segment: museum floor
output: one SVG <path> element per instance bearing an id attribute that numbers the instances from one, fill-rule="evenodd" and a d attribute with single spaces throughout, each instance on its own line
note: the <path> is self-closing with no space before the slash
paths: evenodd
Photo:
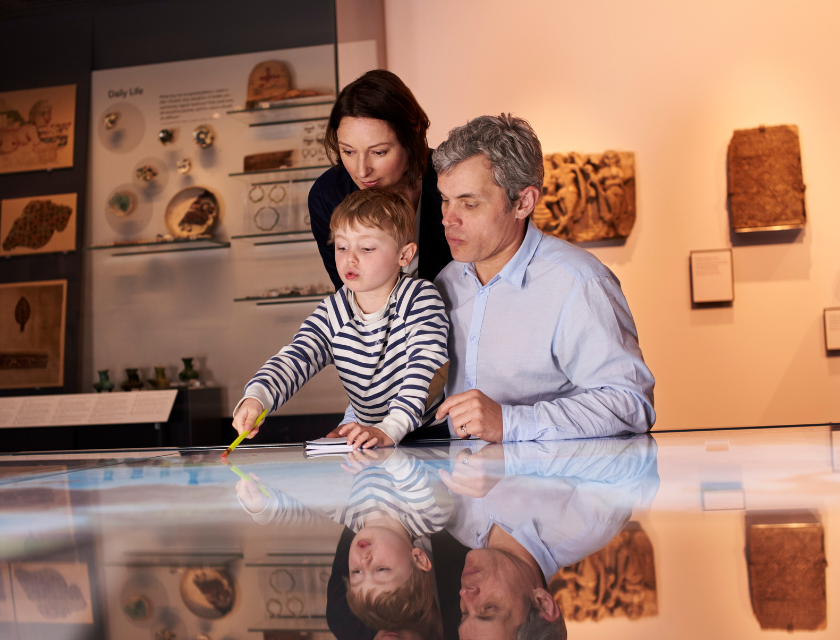
<path id="1" fill-rule="evenodd" d="M 529 551 L 548 577 L 547 586 L 562 611 L 570 638 L 757 638 L 779 629 L 813 632 L 807 637 L 838 637 L 840 580 L 826 560 L 840 551 L 840 429 L 823 426 L 659 433 L 635 437 L 488 446 L 478 441 L 441 441 L 377 451 L 378 458 L 351 464 L 344 456 L 306 457 L 302 446 L 240 447 L 222 464 L 219 449 L 83 452 L 0 456 L 0 638 L 107 638 L 125 640 L 330 638 L 328 615 L 337 637 L 374 637 L 348 610 L 344 580 L 353 532 L 373 509 L 401 521 L 416 546 L 430 556 L 439 620 L 447 638 L 458 638 L 460 576 L 467 552 L 493 538 L 483 534 L 498 524 Z"/>

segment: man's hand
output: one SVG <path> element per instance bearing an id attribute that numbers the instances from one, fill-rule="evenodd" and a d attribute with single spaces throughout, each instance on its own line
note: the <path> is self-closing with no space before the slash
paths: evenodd
<path id="1" fill-rule="evenodd" d="M 245 431 L 249 431 L 248 439 L 253 438 L 258 432 L 259 428 L 254 426 L 255 422 L 263 410 L 262 404 L 257 400 L 253 398 L 246 398 L 239 407 L 233 419 L 233 426 L 240 435 Z"/>
<path id="2" fill-rule="evenodd" d="M 436 419 L 440 419 L 448 414 L 451 419 L 456 435 L 461 438 L 467 438 L 472 435 L 488 442 L 499 443 L 503 441 L 503 417 L 501 405 L 495 402 L 480 391 L 474 389 L 469 391 L 449 397 L 441 404 L 436 414 Z"/>
<path id="3" fill-rule="evenodd" d="M 503 444 L 489 444 L 476 453 L 472 453 L 469 449 L 464 449 L 456 455 L 454 468 L 451 473 L 444 470 L 438 472 L 445 485 L 454 493 L 482 499 L 501 480 L 505 477 L 504 452 Z"/>
<path id="4" fill-rule="evenodd" d="M 377 445 L 385 447 L 394 446 L 394 441 L 386 434 L 381 430 L 375 427 L 365 426 L 352 422 L 340 426 L 337 431 L 338 436 L 333 436 L 334 431 L 325 437 L 332 437 L 347 436 L 347 443 L 357 449 L 361 447 L 367 449 Z"/>
<path id="5" fill-rule="evenodd" d="M 261 492 L 258 485 L 259 478 L 256 474 L 252 473 L 248 475 L 256 481 L 249 481 L 245 479 L 240 479 L 235 488 L 239 497 L 251 513 L 259 513 L 264 509 L 268 501 L 267 497 Z"/>

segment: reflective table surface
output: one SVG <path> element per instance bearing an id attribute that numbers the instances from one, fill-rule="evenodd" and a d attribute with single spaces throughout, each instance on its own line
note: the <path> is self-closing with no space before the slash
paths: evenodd
<path id="1" fill-rule="evenodd" d="M 828 426 L 651 434 L 636 437 L 493 445 L 474 440 L 435 442 L 357 454 L 307 457 L 302 446 L 239 447 L 223 465 L 219 449 L 95 452 L 0 456 L 0 639 L 99 638 L 126 640 L 346 638 L 698 638 L 758 638 L 789 631 L 815 637 L 840 638 L 840 583 L 829 562 L 840 548 L 840 432 Z"/>

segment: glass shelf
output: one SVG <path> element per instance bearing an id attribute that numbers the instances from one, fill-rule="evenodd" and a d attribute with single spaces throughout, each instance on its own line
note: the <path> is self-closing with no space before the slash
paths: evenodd
<path id="1" fill-rule="evenodd" d="M 325 170 L 330 168 L 332 165 L 316 165 L 314 166 L 303 166 L 287 168 L 283 168 L 261 171 L 241 172 L 228 174 L 230 177 L 242 180 L 251 185 L 266 184 L 273 182 L 304 182 L 317 179 Z M 293 179 L 293 176 L 297 174 L 304 174 Z"/>
<path id="2" fill-rule="evenodd" d="M 198 239 L 175 239 L 171 241 L 153 241 L 124 244 L 97 245 L 86 247 L 87 251 L 109 250 L 114 252 L 111 257 L 183 252 L 229 248 L 231 243 L 209 238 L 200 238 Z"/>
<path id="3" fill-rule="evenodd" d="M 251 127 L 321 120 L 327 119 L 335 101 L 335 96 L 330 95 L 326 96 L 316 96 L 275 102 L 266 107 L 249 109 L 234 109 L 226 113 Z"/>
<path id="4" fill-rule="evenodd" d="M 236 298 L 233 302 L 255 302 L 257 306 L 263 306 L 285 304 L 291 304 L 307 302 L 320 302 L 333 293 L 320 293 L 318 294 L 285 294 L 277 296 L 266 297 L 256 296 L 249 296 L 242 298 Z"/>
<path id="5" fill-rule="evenodd" d="M 253 242 L 254 246 L 261 246 L 283 244 L 303 243 L 314 242 L 315 238 L 310 234 L 312 233 L 308 230 L 302 230 L 270 233 L 262 233 L 232 236 L 230 240 L 266 238 L 275 237 L 280 239 L 258 242 Z M 291 238 L 287 236 L 295 236 L 307 233 L 307 237 L 301 238 Z"/>

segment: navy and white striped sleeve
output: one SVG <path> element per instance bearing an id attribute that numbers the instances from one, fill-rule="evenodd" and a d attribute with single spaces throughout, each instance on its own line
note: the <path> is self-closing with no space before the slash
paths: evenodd
<path id="1" fill-rule="evenodd" d="M 436 372 L 448 362 L 447 347 L 449 321 L 440 295 L 432 283 L 424 280 L 416 280 L 416 286 L 406 289 L 402 294 L 408 298 L 397 302 L 404 316 L 406 328 L 408 361 L 399 391 L 388 403 L 388 416 L 377 426 L 397 443 L 408 433 L 418 428 L 426 411 L 430 384 Z"/>
<path id="2" fill-rule="evenodd" d="M 311 378 L 322 369 L 333 362 L 332 338 L 335 332 L 327 306 L 334 303 L 334 296 L 330 296 L 319 304 L 315 311 L 303 324 L 291 343 L 267 361 L 246 386 L 244 398 L 255 398 L 272 413 L 288 400 Z"/>

